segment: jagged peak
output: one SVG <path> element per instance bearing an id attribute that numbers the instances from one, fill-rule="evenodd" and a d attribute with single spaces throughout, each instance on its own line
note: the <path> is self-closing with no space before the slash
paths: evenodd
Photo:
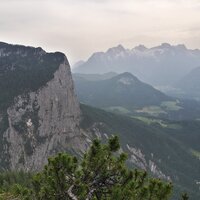
<path id="1" fill-rule="evenodd" d="M 165 48 L 171 48 L 173 46 L 171 44 L 167 43 L 162 43 L 160 47 Z"/>
<path id="2" fill-rule="evenodd" d="M 112 78 L 112 79 L 116 80 L 116 81 L 126 85 L 131 85 L 131 84 L 139 81 L 139 79 L 135 76 L 132 74 L 128 72 L 123 72 L 125 73 L 122 73 Z"/>
<path id="3" fill-rule="evenodd" d="M 139 45 L 133 48 L 136 50 L 140 51 L 144 51 L 148 49 L 146 46 L 139 44 L 141 45 Z"/>
<path id="4" fill-rule="evenodd" d="M 118 46 L 111 48 L 107 50 L 107 53 L 118 53 L 126 51 L 124 47 L 120 44 Z"/>
<path id="5" fill-rule="evenodd" d="M 163 43 L 159 46 L 153 47 L 150 49 L 176 49 L 183 50 L 187 50 L 187 47 L 183 44 L 172 45 L 168 43 Z"/>

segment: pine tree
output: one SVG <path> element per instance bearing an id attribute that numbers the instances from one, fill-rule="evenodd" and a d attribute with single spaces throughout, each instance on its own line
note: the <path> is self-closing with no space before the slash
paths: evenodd
<path id="1" fill-rule="evenodd" d="M 189 200 L 189 197 L 187 193 L 183 193 L 181 199 L 182 200 Z"/>
<path id="2" fill-rule="evenodd" d="M 34 176 L 31 189 L 21 189 L 21 192 L 24 199 L 31 200 L 110 200 L 164 200 L 168 200 L 170 197 L 172 189 L 172 184 L 164 182 L 158 179 L 150 178 L 145 171 L 136 170 L 131 170 L 127 168 L 125 163 L 127 158 L 127 155 L 118 151 L 120 147 L 118 137 L 113 137 L 109 139 L 108 144 L 102 144 L 98 139 L 94 140 L 89 150 L 84 155 L 82 160 L 78 162 L 78 160 L 73 156 L 64 153 L 60 153 L 56 156 L 49 159 L 48 162 L 43 171 Z"/>

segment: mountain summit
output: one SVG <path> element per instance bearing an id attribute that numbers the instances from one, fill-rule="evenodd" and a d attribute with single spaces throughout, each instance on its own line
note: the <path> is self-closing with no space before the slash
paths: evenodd
<path id="1" fill-rule="evenodd" d="M 106 73 L 112 71 L 118 73 L 129 72 L 135 75 L 140 79 L 148 83 L 156 86 L 161 85 L 171 85 L 178 80 L 182 78 L 194 68 L 200 65 L 200 50 L 195 50 L 187 49 L 184 44 L 176 45 L 171 45 L 167 43 L 164 43 L 158 46 L 151 48 L 146 48 L 145 46 L 141 45 L 131 49 L 126 49 L 121 45 L 109 49 L 108 51 L 95 53 L 84 63 L 73 69 L 75 73 L 83 73 L 87 74 Z"/>
<path id="2" fill-rule="evenodd" d="M 47 53 L 40 48 L 27 47 L 18 45 L 12 45 L 4 43 L 0 43 L 0 130 L 0 169 L 13 169 L 38 170 L 46 163 L 49 156 L 61 151 L 71 151 L 79 153 L 85 149 L 85 143 L 79 129 L 80 113 L 79 104 L 74 93 L 73 84 L 69 64 L 66 56 L 62 53 Z"/>
<path id="3" fill-rule="evenodd" d="M 159 104 L 163 101 L 171 100 L 171 98 L 162 93 L 151 86 L 147 84 L 142 82 L 136 77 L 128 72 L 120 74 L 108 79 L 102 80 L 92 81 L 81 78 L 81 76 L 79 73 L 79 79 L 76 75 L 75 82 L 76 90 L 79 97 L 80 101 L 86 104 L 96 106 L 102 108 L 106 108 L 115 106 L 119 106 L 132 109 L 139 107 L 151 105 L 155 105 Z"/>

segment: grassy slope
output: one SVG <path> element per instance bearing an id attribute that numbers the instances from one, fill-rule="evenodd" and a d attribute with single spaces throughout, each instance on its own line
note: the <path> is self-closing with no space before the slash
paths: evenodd
<path id="1" fill-rule="evenodd" d="M 187 143 L 183 136 L 190 134 L 191 129 L 195 134 L 200 124 L 192 124 L 188 125 L 187 123 L 176 123 L 183 128 L 177 129 L 165 128 L 158 123 L 150 124 L 148 125 L 140 120 L 127 118 L 129 117 L 117 115 L 103 111 L 99 109 L 93 108 L 83 105 L 81 105 L 83 115 L 82 126 L 84 129 L 88 129 L 94 122 L 101 122 L 105 125 L 97 127 L 104 133 L 111 134 L 118 134 L 120 138 L 121 143 L 124 150 L 127 151 L 126 144 L 140 149 L 144 153 L 147 160 L 152 159 L 156 164 L 160 168 L 164 174 L 169 175 L 172 179 L 177 185 L 176 190 L 179 188 L 189 191 L 190 194 L 194 200 L 199 199 L 197 192 L 198 192 L 198 188 L 194 181 L 195 180 L 200 180 L 200 161 L 193 154 L 190 150 L 191 147 L 189 142 Z M 151 156 L 152 152 L 154 155 L 153 160 Z M 189 136 L 192 138 L 193 134 Z"/>
<path id="2" fill-rule="evenodd" d="M 136 112 L 141 115 L 147 116 L 151 116 L 174 120 L 182 120 L 195 119 L 200 117 L 200 103 L 196 101 L 188 100 L 183 100 L 169 97 L 159 91 L 155 89 L 151 86 L 142 82 L 134 76 L 129 73 L 123 73 L 109 79 L 92 81 L 87 80 L 82 77 L 74 77 L 74 80 L 77 94 L 80 101 L 85 104 L 105 109 L 116 113 L 120 113 L 130 115 Z M 125 84 L 122 84 L 121 80 L 125 80 Z M 133 80 L 131 81 L 126 84 L 126 80 Z"/>

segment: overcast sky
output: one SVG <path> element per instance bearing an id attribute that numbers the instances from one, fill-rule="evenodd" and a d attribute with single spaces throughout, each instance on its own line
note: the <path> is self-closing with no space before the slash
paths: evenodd
<path id="1" fill-rule="evenodd" d="M 190 48 L 200 48 L 200 0 L 0 0 L 0 41 L 36 46 L 40 46 L 48 51 L 62 51 L 66 54 L 71 63 L 73 63 L 81 59 L 87 59 L 93 52 L 100 51 L 104 51 L 108 48 L 121 44 L 127 48 L 132 48 L 139 44 L 143 44 L 149 47 L 157 45 L 161 43 L 166 42 L 173 44 L 183 43 Z"/>

